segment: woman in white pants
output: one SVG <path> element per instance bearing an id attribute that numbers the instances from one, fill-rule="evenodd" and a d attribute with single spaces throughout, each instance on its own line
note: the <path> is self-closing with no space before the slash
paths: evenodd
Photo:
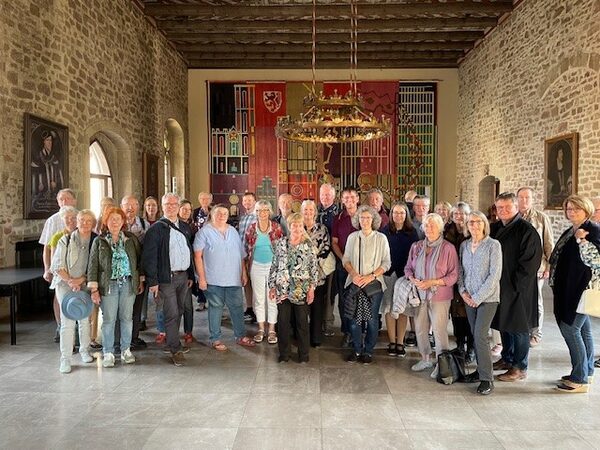
<path id="1" fill-rule="evenodd" d="M 256 315 L 259 330 L 254 337 L 255 342 L 260 343 L 265 339 L 266 325 L 268 323 L 267 343 L 272 344 L 277 344 L 277 335 L 274 327 L 277 322 L 277 303 L 268 301 L 268 293 L 267 284 L 271 266 L 275 241 L 284 236 L 281 226 L 270 218 L 273 213 L 271 203 L 260 199 L 255 206 L 255 213 L 257 217 L 257 221 L 249 226 L 244 239 L 246 250 L 246 262 L 253 290 L 253 309 Z"/>
<path id="2" fill-rule="evenodd" d="M 59 304 L 63 301 L 69 292 L 75 292 L 86 288 L 87 275 L 86 275 L 91 243 L 96 235 L 92 231 L 97 221 L 92 211 L 88 210 L 81 210 L 77 216 L 77 229 L 71 233 L 64 236 L 59 240 L 56 250 L 53 256 L 51 269 L 54 275 L 53 285 L 56 290 L 56 294 Z M 61 310 L 60 347 L 61 356 L 59 369 L 61 373 L 71 373 L 71 363 L 74 339 L 75 321 L 65 317 Z M 89 317 L 79 321 L 79 339 L 80 343 L 79 352 L 84 363 L 92 363 L 94 358 L 89 354 L 90 337 L 90 326 Z"/>

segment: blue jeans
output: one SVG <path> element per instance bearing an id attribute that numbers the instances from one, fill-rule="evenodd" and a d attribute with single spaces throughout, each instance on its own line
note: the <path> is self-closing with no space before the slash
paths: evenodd
<path id="1" fill-rule="evenodd" d="M 218 341 L 221 337 L 221 326 L 222 314 L 224 306 L 228 308 L 233 326 L 234 335 L 237 340 L 245 336 L 244 312 L 245 298 L 242 286 L 222 287 L 223 286 L 208 285 L 204 292 L 208 305 L 209 338 L 211 343 Z"/>
<path id="2" fill-rule="evenodd" d="M 588 382 L 588 377 L 593 375 L 594 371 L 594 348 L 590 320 L 588 315 L 580 314 L 576 314 L 575 318 L 571 326 L 564 322 L 559 322 L 559 328 L 569 350 L 572 367 L 570 378 L 572 382 L 584 384 Z"/>
<path id="3" fill-rule="evenodd" d="M 371 306 L 372 318 L 366 324 L 367 330 L 363 349 L 362 340 L 362 324 L 353 319 L 349 321 L 350 331 L 352 337 L 354 352 L 357 354 L 365 353 L 364 354 L 372 355 L 377 341 L 379 325 L 379 317 L 378 317 L 381 301 L 383 297 L 383 292 L 380 292 L 372 297 Z"/>
<path id="4" fill-rule="evenodd" d="M 148 292 L 147 303 L 151 302 L 155 305 L 156 325 L 157 330 L 161 333 L 165 333 L 165 320 L 163 308 L 163 304 L 162 300 L 159 296 L 156 302 L 152 293 Z"/>
<path id="5" fill-rule="evenodd" d="M 115 281 L 111 281 L 105 291 L 105 295 L 102 296 L 100 306 L 103 314 L 102 333 L 104 354 L 114 352 L 114 335 L 115 323 L 118 317 L 120 328 L 120 347 L 122 352 L 130 348 L 133 324 L 132 320 L 133 306 L 136 296 L 133 290 L 131 281 L 130 280 L 120 284 Z"/>
<path id="6" fill-rule="evenodd" d="M 520 332 L 518 333 L 501 331 L 501 337 L 503 348 L 501 356 L 504 361 L 510 364 L 515 368 L 521 370 L 527 370 L 528 366 L 529 343 L 530 337 L 528 332 Z"/>

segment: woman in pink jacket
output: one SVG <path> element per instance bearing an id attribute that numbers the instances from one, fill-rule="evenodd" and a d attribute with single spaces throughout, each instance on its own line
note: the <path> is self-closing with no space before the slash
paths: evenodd
<path id="1" fill-rule="evenodd" d="M 431 326 L 434 335 L 436 357 L 443 351 L 449 349 L 447 327 L 450 304 L 453 297 L 453 286 L 458 280 L 458 259 L 455 247 L 449 242 L 444 240 L 442 235 L 444 226 L 443 219 L 436 213 L 426 215 L 423 224 L 425 238 L 413 244 L 411 248 L 405 270 L 405 274 L 417 288 L 421 302 L 415 321 L 417 344 L 422 359 L 410 368 L 414 371 L 421 371 L 435 366 L 434 362 L 430 361 L 431 347 L 428 334 Z M 431 375 L 434 379 L 437 375 L 437 366 Z"/>

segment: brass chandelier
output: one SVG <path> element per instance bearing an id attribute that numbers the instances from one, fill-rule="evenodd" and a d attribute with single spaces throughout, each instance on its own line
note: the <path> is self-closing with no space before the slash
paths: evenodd
<path id="1" fill-rule="evenodd" d="M 350 0 L 351 8 L 350 70 L 350 90 L 344 95 L 339 95 L 336 89 L 333 94 L 328 96 L 322 92 L 316 93 L 316 0 L 313 0 L 312 19 L 312 88 L 304 99 L 303 104 L 305 112 L 301 114 L 299 120 L 294 120 L 288 115 L 278 119 L 275 131 L 277 137 L 289 141 L 319 143 L 339 143 L 368 141 L 387 137 L 391 130 L 391 122 L 383 116 L 380 120 L 371 113 L 367 113 L 363 110 L 361 97 L 357 90 L 357 9 L 356 0 Z"/>

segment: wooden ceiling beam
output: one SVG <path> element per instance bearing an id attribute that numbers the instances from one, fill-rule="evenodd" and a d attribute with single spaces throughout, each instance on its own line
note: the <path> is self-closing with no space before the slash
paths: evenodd
<path id="1" fill-rule="evenodd" d="M 264 52 L 246 52 L 241 49 L 237 52 L 228 53 L 202 52 L 192 52 L 184 53 L 184 57 L 190 60 L 261 60 L 265 61 L 283 59 L 311 62 L 311 52 L 299 53 L 277 52 L 272 51 Z M 358 58 L 359 65 L 366 60 L 419 59 L 449 59 L 456 60 L 465 54 L 461 51 L 450 51 L 446 52 L 438 51 L 419 51 L 415 52 L 407 51 L 388 51 L 386 52 L 369 52 L 359 53 Z M 346 61 L 349 66 L 350 56 L 349 51 L 337 51 L 335 52 L 318 52 L 316 56 L 317 67 L 321 61 L 332 61 L 337 60 Z"/>
<path id="2" fill-rule="evenodd" d="M 182 53 L 197 52 L 208 52 L 220 53 L 245 52 L 249 53 L 264 52 L 307 53 L 311 53 L 311 44 L 307 43 L 303 44 L 196 44 L 176 45 L 176 49 Z M 472 48 L 473 42 L 409 42 L 404 43 L 364 44 L 358 44 L 358 52 L 417 51 L 456 50 L 465 50 Z M 317 43 L 317 54 L 325 52 L 344 52 L 348 53 L 350 49 L 349 43 L 333 44 L 325 44 Z"/>
<path id="3" fill-rule="evenodd" d="M 266 19 L 287 20 L 299 19 L 308 20 L 312 18 L 312 5 L 277 5 L 267 6 L 263 5 L 247 6 L 215 6 L 187 4 L 146 4 L 144 12 L 148 15 L 158 19 L 162 17 L 185 17 L 206 20 L 262 20 Z M 413 2 L 398 4 L 359 4 L 357 10 L 359 20 L 384 17 L 391 18 L 413 17 L 423 15 L 484 15 L 499 16 L 513 10 L 512 0 L 505 0 L 493 2 L 485 2 L 468 0 L 463 2 L 443 3 L 421 3 Z M 321 5 L 317 4 L 316 13 L 318 20 L 330 18 L 350 17 L 350 6 L 348 1 L 335 4 Z"/>
<path id="4" fill-rule="evenodd" d="M 282 32 L 262 33 L 225 33 L 221 32 L 214 33 L 196 32 L 165 32 L 167 39 L 174 41 L 188 42 L 196 44 L 209 44 L 213 43 L 224 44 L 232 44 L 247 43 L 262 44 L 266 42 L 299 43 L 305 43 L 309 44 L 312 42 L 311 33 L 286 33 Z M 378 31 L 360 30 L 358 37 L 358 44 L 374 42 L 419 42 L 423 41 L 440 42 L 467 42 L 471 45 L 475 41 L 484 37 L 484 31 L 478 31 L 404 32 L 400 31 L 382 32 Z M 317 44 L 336 42 L 349 42 L 348 33 L 322 32 L 318 31 L 317 36 Z"/>
<path id="5" fill-rule="evenodd" d="M 426 31 L 430 29 L 443 30 L 441 29 L 482 30 L 497 25 L 497 18 L 486 18 L 469 17 L 465 18 L 429 18 L 407 19 L 392 19 L 388 20 L 382 19 L 358 21 L 358 34 L 368 31 L 379 32 L 386 30 L 405 30 Z M 229 21 L 225 23 L 218 21 L 199 21 L 157 20 L 157 27 L 161 30 L 186 30 L 210 32 L 222 32 L 227 28 L 231 33 L 260 31 L 265 32 L 279 32 L 283 30 L 311 32 L 311 25 L 309 21 Z M 320 31 L 331 31 L 349 34 L 350 24 L 348 20 L 327 20 L 317 23 L 317 37 Z"/>
<path id="6" fill-rule="evenodd" d="M 193 69 L 263 69 L 267 68 L 272 69 L 311 69 L 310 62 L 297 61 L 293 60 L 283 60 L 282 59 L 269 61 L 259 60 L 244 60 L 240 61 L 232 60 L 188 60 L 188 68 Z M 455 60 L 445 60 L 424 59 L 418 60 L 410 59 L 408 60 L 369 60 L 362 62 L 359 69 L 384 68 L 455 68 L 459 66 Z M 318 66 L 317 70 L 326 69 L 348 69 L 348 62 L 340 61 L 325 61 Z"/>

